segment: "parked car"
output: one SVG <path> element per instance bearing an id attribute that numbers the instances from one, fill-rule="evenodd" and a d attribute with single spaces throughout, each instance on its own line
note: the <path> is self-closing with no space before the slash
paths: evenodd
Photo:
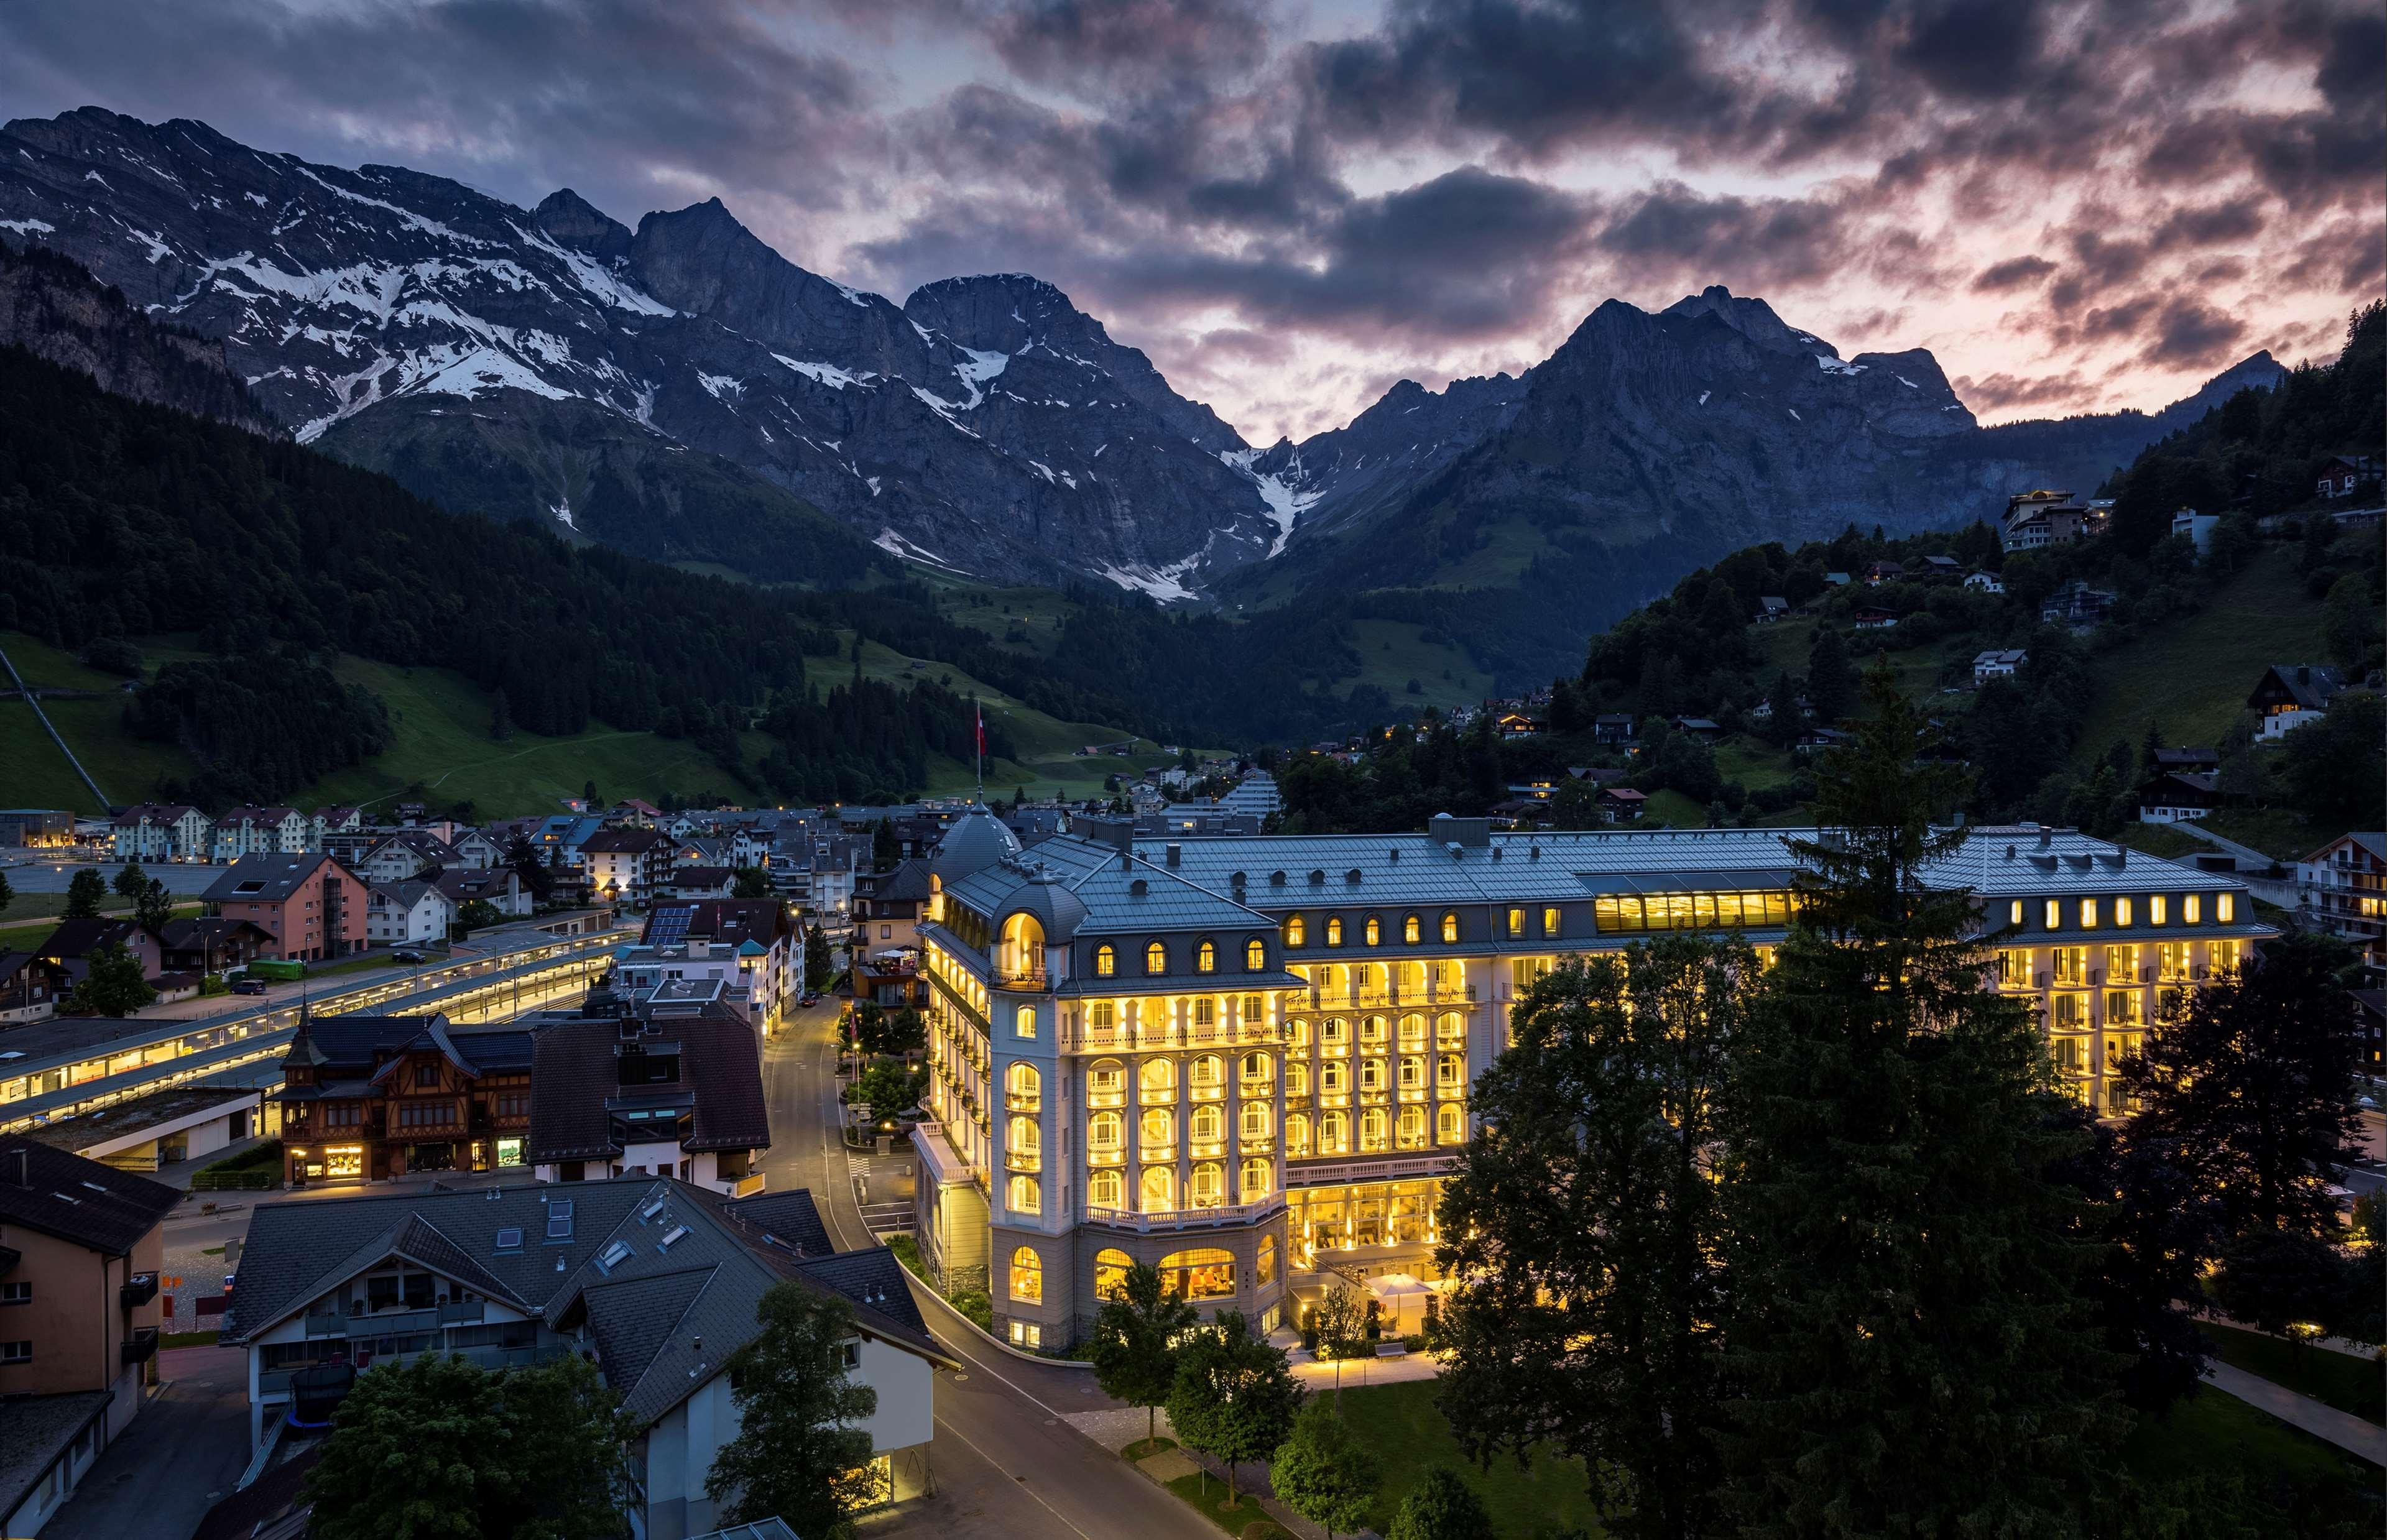
<path id="1" fill-rule="evenodd" d="M 391 953 L 392 961 L 407 965 L 419 965 L 426 962 L 426 956 L 422 951 L 410 949 L 398 949 Z"/>
<path id="2" fill-rule="evenodd" d="M 230 986 L 230 992 L 242 995 L 261 996 L 268 992 L 268 985 L 261 979 L 244 978 L 234 980 Z"/>

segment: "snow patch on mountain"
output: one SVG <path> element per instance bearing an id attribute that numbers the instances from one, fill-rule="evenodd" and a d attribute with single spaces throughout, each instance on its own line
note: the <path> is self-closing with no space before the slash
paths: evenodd
<path id="1" fill-rule="evenodd" d="M 1319 501 L 1322 494 L 1316 491 L 1302 491 L 1287 484 L 1282 472 L 1262 473 L 1254 468 L 1261 451 L 1248 448 L 1219 452 L 1219 461 L 1250 479 L 1257 489 L 1278 530 L 1266 553 L 1270 560 L 1282 552 L 1291 536 L 1299 515 Z"/>

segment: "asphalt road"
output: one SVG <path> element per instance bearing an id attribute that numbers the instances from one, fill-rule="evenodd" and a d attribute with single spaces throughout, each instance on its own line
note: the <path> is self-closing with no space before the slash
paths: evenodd
<path id="1" fill-rule="evenodd" d="M 1064 1413 L 1117 1406 L 1095 1390 L 1090 1373 L 1016 1359 L 948 1325 L 933 1297 L 920 1298 L 932 1335 L 966 1367 L 938 1375 L 931 1461 L 937 1489 L 931 1497 L 865 1521 L 861 1530 L 873 1540 L 1080 1537 L 1094 1540 L 1130 1534 L 1157 1540 L 1217 1540 L 1217 1533 L 1191 1508 L 1079 1433 L 1063 1420 Z M 837 1138 L 833 1001 L 794 1019 L 765 1045 L 764 1069 L 775 1142 L 764 1163 L 769 1189 L 808 1188 L 840 1250 L 869 1244 Z"/>
<path id="2" fill-rule="evenodd" d="M 44 1540 L 187 1540 L 209 1507 L 231 1492 L 249 1459 L 246 1400 L 246 1354 L 239 1348 L 197 1347 L 160 1350 L 158 1362 L 164 1389 L 100 1458 L 66 1505 L 41 1530 Z"/>

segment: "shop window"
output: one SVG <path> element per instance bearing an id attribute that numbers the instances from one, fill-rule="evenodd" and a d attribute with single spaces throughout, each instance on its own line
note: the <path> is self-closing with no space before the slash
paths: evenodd
<path id="1" fill-rule="evenodd" d="M 1117 1249 L 1106 1248 L 1097 1252 L 1094 1260 L 1094 1294 L 1097 1299 L 1106 1301 L 1116 1297 L 1125 1286 L 1127 1274 L 1132 1263 L 1127 1253 Z"/>
<path id="2" fill-rule="evenodd" d="M 1231 1253 L 1222 1249 L 1203 1249 L 1169 1254 L 1159 1264 L 1164 1293 L 1173 1290 L 1189 1301 L 1231 1298 L 1235 1294 L 1234 1260 Z"/>

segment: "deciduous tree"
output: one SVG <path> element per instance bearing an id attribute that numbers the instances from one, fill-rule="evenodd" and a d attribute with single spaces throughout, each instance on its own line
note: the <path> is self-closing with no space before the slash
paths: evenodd
<path id="1" fill-rule="evenodd" d="M 1251 1335 L 1241 1313 L 1223 1310 L 1210 1325 L 1191 1331 L 1181 1350 L 1176 1374 L 1167 1403 L 1181 1444 L 1219 1458 L 1226 1468 L 1230 1507 L 1238 1500 L 1237 1471 L 1240 1463 L 1267 1459 L 1284 1443 L 1305 1394 L 1281 1352 L 1264 1340 Z"/>
<path id="2" fill-rule="evenodd" d="M 1158 1269 L 1141 1262 L 1130 1265 L 1122 1281 L 1097 1312 L 1092 1333 L 1092 1359 L 1099 1386 L 1106 1396 L 1147 1408 L 1147 1443 L 1154 1436 L 1157 1407 L 1166 1403 L 1175 1383 L 1179 1339 L 1198 1322 L 1198 1311 L 1173 1290 L 1165 1291 Z"/>
<path id="3" fill-rule="evenodd" d="M 86 976 L 71 990 L 65 1005 L 69 1012 L 116 1018 L 126 1016 L 156 1001 L 157 991 L 145 979 L 141 962 L 120 942 L 107 941 L 95 948 L 88 956 Z"/>
<path id="4" fill-rule="evenodd" d="M 1432 1469 L 1403 1498 L 1388 1530 L 1387 1540 L 1495 1540 L 1493 1525 L 1482 1500 L 1459 1474 L 1445 1467 Z"/>
<path id="5" fill-rule="evenodd" d="M 76 870 L 70 877 L 62 917 L 68 919 L 99 918 L 100 909 L 107 895 L 107 887 L 96 867 L 83 867 Z"/>
<path id="6" fill-rule="evenodd" d="M 1320 1397 L 1305 1402 L 1295 1418 L 1291 1433 L 1270 1458 L 1270 1483 L 1276 1496 L 1296 1513 L 1327 1531 L 1330 1540 L 1335 1533 L 1357 1531 L 1365 1525 L 1381 1474 L 1377 1459 L 1353 1433 L 1333 1403 Z"/>
<path id="7" fill-rule="evenodd" d="M 808 1540 L 850 1535 L 852 1514 L 879 1496 L 871 1463 L 872 1439 L 862 1426 L 877 1410 L 877 1392 L 851 1379 L 843 1364 L 843 1344 L 855 1334 L 852 1308 L 841 1299 L 781 1281 L 767 1291 L 756 1309 L 761 1332 L 731 1356 L 728 1365 L 740 1420 L 738 1436 L 720 1449 L 705 1479 L 705 1490 L 729 1523 L 753 1522 L 777 1517 Z"/>
<path id="8" fill-rule="evenodd" d="M 1441 1319 L 1450 1354 L 1440 1401 L 1467 1453 L 1480 1459 L 1555 1444 L 1590 1468 L 1613 1467 L 1631 1477 L 1630 1511 L 1603 1514 L 1612 1532 L 1676 1540 L 1706 1532 L 1713 1519 L 1725 1291 L 1722 1211 L 1711 1169 L 1727 1046 L 1737 1031 L 1758 959 L 1745 945 L 1672 936 L 1618 957 L 1567 964 L 1535 982 L 1511 1015 L 1512 1043 L 1480 1078 L 1471 1102 L 1484 1129 L 1466 1149 L 1441 1199 L 1439 1268 L 1458 1280 Z"/>

